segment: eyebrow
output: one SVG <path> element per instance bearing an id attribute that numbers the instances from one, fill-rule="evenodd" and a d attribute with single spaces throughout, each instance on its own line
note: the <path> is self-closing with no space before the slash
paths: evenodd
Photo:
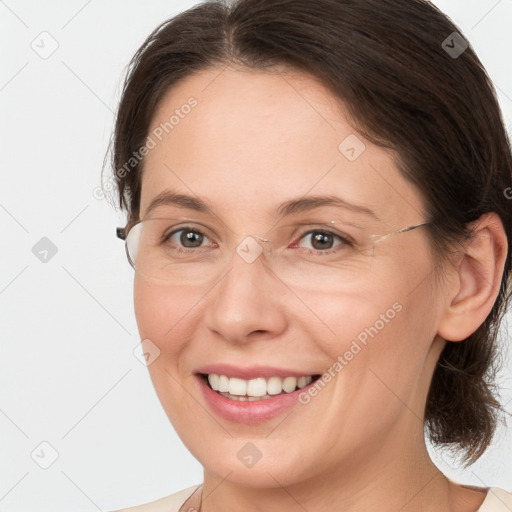
<path id="1" fill-rule="evenodd" d="M 359 213 L 365 214 L 379 220 L 374 211 L 363 205 L 352 203 L 340 197 L 332 195 L 315 195 L 288 200 L 280 205 L 276 210 L 276 215 L 285 217 L 294 214 L 309 211 L 320 207 L 329 206 L 334 206 L 344 208 Z M 171 191 L 165 190 L 153 198 L 146 211 L 146 217 L 159 206 L 170 205 L 203 213 L 214 211 L 209 203 L 197 197 Z"/>

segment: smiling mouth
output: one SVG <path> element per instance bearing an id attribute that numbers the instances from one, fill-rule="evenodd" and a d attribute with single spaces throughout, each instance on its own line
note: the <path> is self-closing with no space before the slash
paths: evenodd
<path id="1" fill-rule="evenodd" d="M 220 395 L 231 400 L 244 401 L 254 401 L 270 399 L 275 396 L 292 393 L 305 387 L 319 379 L 321 375 L 307 375 L 299 377 L 280 377 L 276 376 L 268 378 L 261 377 L 249 380 L 211 373 L 209 374 L 199 374 L 201 378 L 208 387 Z"/>

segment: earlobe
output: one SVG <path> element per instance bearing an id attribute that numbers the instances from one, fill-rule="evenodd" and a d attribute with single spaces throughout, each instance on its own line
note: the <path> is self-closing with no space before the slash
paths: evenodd
<path id="1" fill-rule="evenodd" d="M 508 248 L 506 235 L 500 217 L 495 213 L 487 213 L 471 225 L 473 230 L 469 240 L 465 242 L 465 249 L 457 267 L 449 271 L 456 274 L 450 281 L 448 292 L 448 300 L 438 328 L 438 335 L 448 341 L 460 341 L 465 339 L 473 333 L 483 323 L 490 312 L 499 293 Z"/>

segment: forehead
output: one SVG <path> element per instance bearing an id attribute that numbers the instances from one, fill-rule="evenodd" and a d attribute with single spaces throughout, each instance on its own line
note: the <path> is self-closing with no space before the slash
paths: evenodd
<path id="1" fill-rule="evenodd" d="M 314 78 L 296 71 L 283 70 L 268 72 L 227 67 L 209 69 L 188 76 L 170 89 L 161 100 L 153 117 L 148 135 L 156 143 L 144 160 L 141 205 L 142 218 L 152 199 L 166 189 L 203 198 L 218 209 L 217 214 L 229 217 L 261 215 L 273 211 L 281 202 L 309 194 L 335 194 L 356 203 L 370 205 L 392 223 L 395 216 L 406 216 L 417 221 L 423 206 L 420 195 L 398 172 L 392 154 L 364 139 L 350 124 L 342 102 Z M 357 159 L 353 153 L 346 153 L 347 149 L 355 148 Z"/>

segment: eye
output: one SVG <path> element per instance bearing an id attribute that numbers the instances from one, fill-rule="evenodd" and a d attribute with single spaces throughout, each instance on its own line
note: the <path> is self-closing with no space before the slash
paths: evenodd
<path id="1" fill-rule="evenodd" d="M 173 231 L 167 235 L 163 236 L 163 244 L 170 240 L 173 245 L 179 249 L 183 248 L 188 249 L 192 249 L 197 248 L 203 246 L 203 242 L 208 239 L 208 237 L 196 229 L 188 227 L 184 227 Z"/>
<path id="2" fill-rule="evenodd" d="M 323 252 L 335 252 L 328 250 L 335 248 L 339 248 L 352 245 L 348 238 L 325 230 L 312 230 L 303 234 L 295 245 L 300 245 L 300 241 L 309 239 L 313 250 Z M 339 241 L 338 245 L 334 246 L 336 239 Z"/>

